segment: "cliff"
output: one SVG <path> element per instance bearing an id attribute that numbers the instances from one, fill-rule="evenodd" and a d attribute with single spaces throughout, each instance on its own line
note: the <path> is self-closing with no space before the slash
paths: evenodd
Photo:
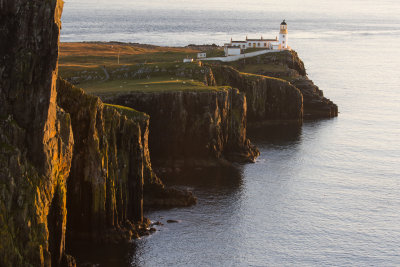
<path id="1" fill-rule="evenodd" d="M 0 266 L 74 266 L 74 259 L 64 253 L 68 238 L 82 238 L 105 242 L 118 242 L 146 233 L 149 221 L 143 218 L 143 206 L 167 207 L 192 204 L 196 201 L 191 193 L 165 187 L 153 170 L 150 159 L 150 151 L 158 166 L 177 170 L 183 165 L 201 165 L 220 164 L 228 161 L 251 162 L 260 154 L 250 142 L 246 133 L 247 116 L 252 123 L 276 120 L 290 120 L 301 122 L 303 110 L 302 93 L 291 84 L 279 79 L 241 73 L 227 66 L 205 66 L 201 64 L 140 64 L 133 66 L 117 66 L 109 71 L 101 69 L 94 73 L 84 73 L 73 81 L 77 83 L 95 79 L 111 80 L 103 84 L 123 87 L 113 79 L 139 79 L 148 80 L 152 77 L 168 79 L 169 88 L 147 92 L 137 90 L 98 94 L 105 101 L 115 105 L 105 104 L 97 97 L 87 94 L 60 79 L 57 87 L 59 34 L 62 0 L 32 1 L 0 1 L 0 41 L 0 61 Z M 308 90 L 311 85 L 305 81 L 302 62 L 292 55 L 291 73 L 299 73 L 295 82 L 301 90 Z M 311 109 L 313 114 L 327 108 L 317 98 Z M 320 90 L 314 86 L 308 95 L 314 100 L 315 93 L 325 101 Z M 177 77 L 187 78 L 179 82 L 184 90 L 173 88 L 178 82 Z M 204 87 L 192 89 L 199 85 L 187 79 L 198 79 Z M 160 88 L 161 80 L 153 80 L 153 88 Z M 142 87 L 142 81 L 131 86 Z M 216 87 L 217 83 L 232 87 Z"/>
<path id="2" fill-rule="evenodd" d="M 133 107 L 150 115 L 150 126 L 149 145 L 153 163 L 162 166 L 181 167 L 182 165 L 213 164 L 217 163 L 216 159 L 244 162 L 251 162 L 260 154 L 246 137 L 246 97 L 235 89 L 229 88 L 218 88 L 212 87 L 205 90 L 191 91 L 184 91 L 140 92 L 136 91 L 115 93 L 103 93 L 98 95 L 104 102 Z"/>
<path id="3" fill-rule="evenodd" d="M 318 88 L 308 77 L 304 76 L 300 76 L 292 80 L 291 83 L 295 86 L 302 92 L 304 101 L 304 119 L 311 119 L 330 118 L 338 116 L 338 106 L 329 99 L 323 96 L 323 91 Z"/>
<path id="4" fill-rule="evenodd" d="M 152 171 L 147 143 L 149 116 L 128 108 L 105 105 L 96 97 L 90 96 L 60 79 L 57 84 L 58 64 L 58 47 L 62 1 L 51 0 L 47 1 L 0 1 L 0 39 L 5 41 L 0 43 L 0 266 L 75 266 L 75 260 L 65 253 L 68 239 L 76 237 L 105 242 L 116 242 L 147 233 L 149 221 L 143 218 L 143 200 L 144 184 L 149 184 L 154 198 L 150 200 L 160 205 L 191 204 L 196 200 L 191 193 L 165 188 L 161 181 Z"/>
<path id="5" fill-rule="evenodd" d="M 104 105 L 98 98 L 87 95 L 81 89 L 75 88 L 62 80 L 58 81 L 58 104 L 71 115 L 72 130 L 74 134 L 74 150 L 70 174 L 67 185 L 67 205 L 68 215 L 67 226 L 69 234 L 84 234 L 95 240 L 101 239 L 116 238 L 116 232 L 122 238 L 129 239 L 137 233 L 143 221 L 143 170 L 146 162 L 141 139 L 141 129 L 139 123 L 134 118 L 147 116 L 131 110 L 126 110 L 125 115 L 121 115 L 115 108 Z"/>
<path id="6" fill-rule="evenodd" d="M 249 72 L 255 74 L 272 77 L 283 79 L 289 81 L 294 86 L 299 89 L 303 96 L 303 118 L 307 119 L 330 118 L 338 116 L 338 109 L 337 105 L 323 95 L 323 91 L 321 90 L 308 78 L 304 64 L 296 52 L 292 50 L 293 51 L 284 51 L 277 53 L 270 53 L 238 61 L 230 64 L 232 66 L 243 72 Z"/>
<path id="7" fill-rule="evenodd" d="M 254 124 L 260 124 L 273 121 L 293 121 L 301 124 L 303 116 L 303 98 L 301 92 L 295 87 L 288 82 L 280 79 L 245 73 L 241 73 L 230 66 L 216 64 L 211 66 L 213 74 L 218 85 L 228 85 L 237 88 L 246 95 L 248 110 L 247 112 L 248 122 Z"/>
<path id="8" fill-rule="evenodd" d="M 0 1 L 0 20 L 0 109 L 0 241 L 0 262 L 2 266 L 45 266 L 73 263 L 70 257 L 64 254 L 66 219 L 66 182 L 69 172 L 72 156 L 73 137 L 69 115 L 56 106 L 56 91 L 58 42 L 62 1 Z"/>
<path id="9" fill-rule="evenodd" d="M 68 181 L 67 207 L 68 211 L 68 232 L 73 236 L 89 235 L 92 240 L 107 241 L 117 241 L 119 236 L 123 241 L 141 234 L 143 226 L 143 206 L 185 206 L 193 204 L 197 201 L 190 192 L 181 191 L 165 187 L 152 169 L 148 145 L 149 125 L 149 116 L 130 108 L 121 106 L 104 104 L 98 97 L 85 94 L 82 89 L 77 88 L 60 78 L 58 84 L 58 104 L 70 114 L 75 142 L 70 177 Z M 144 187 L 146 191 L 146 197 L 144 197 Z"/>

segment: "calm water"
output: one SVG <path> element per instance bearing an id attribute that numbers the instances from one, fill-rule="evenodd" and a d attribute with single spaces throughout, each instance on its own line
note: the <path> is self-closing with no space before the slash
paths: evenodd
<path id="1" fill-rule="evenodd" d="M 189 170 L 178 177 L 169 179 L 169 183 L 189 187 L 200 199 L 195 207 L 150 212 L 145 216 L 165 223 L 155 235 L 134 242 L 129 247 L 106 249 L 85 256 L 102 260 L 104 265 L 159 266 L 368 266 L 400 266 L 400 33 L 400 2 L 391 0 L 377 1 L 313 1 L 250 1 L 244 2 L 211 0 L 185 2 L 177 0 L 163 1 L 117 1 L 109 4 L 105 1 L 66 1 L 63 18 L 62 41 L 109 40 L 171 45 L 178 45 L 211 43 L 222 44 L 232 37 L 243 39 L 248 33 L 249 37 L 275 37 L 282 18 L 288 20 L 290 44 L 305 62 L 309 76 L 339 106 L 340 116 L 335 119 L 305 123 L 301 129 L 281 127 L 252 131 L 252 140 L 260 149 L 261 155 L 255 164 L 241 165 L 231 169 Z M 175 224 L 165 224 L 166 219 L 180 220 Z"/>

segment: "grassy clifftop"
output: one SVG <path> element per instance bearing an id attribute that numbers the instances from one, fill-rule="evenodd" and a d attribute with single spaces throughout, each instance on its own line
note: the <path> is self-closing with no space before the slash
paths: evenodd
<path id="1" fill-rule="evenodd" d="M 223 90 L 223 88 L 212 86 L 212 78 L 210 75 L 209 68 L 205 67 L 199 62 L 183 63 L 183 59 L 187 57 L 191 58 L 195 58 L 199 50 L 187 48 L 162 47 L 147 45 L 115 43 L 94 43 L 61 43 L 60 50 L 59 72 L 60 76 L 77 85 L 89 93 L 102 93 L 135 91 L 144 92 L 177 91 L 194 91 Z M 215 48 L 209 53 L 218 53 L 221 48 Z"/>
<path id="2" fill-rule="evenodd" d="M 118 43 L 87 42 L 83 43 L 60 43 L 60 66 L 92 67 L 98 65 L 118 65 L 118 54 L 119 56 L 119 64 L 132 64 L 148 62 L 170 62 L 188 57 L 195 57 L 198 51 L 190 48 L 160 47 L 158 46 Z"/>
<path id="3" fill-rule="evenodd" d="M 157 77 L 155 78 L 139 80 L 112 80 L 100 83 L 89 83 L 82 85 L 86 92 L 96 94 L 104 93 L 108 93 L 137 92 L 151 92 L 174 91 L 217 91 L 222 90 L 226 87 L 222 86 L 205 86 L 202 82 L 196 81 L 192 79 L 176 79 L 168 77 Z"/>

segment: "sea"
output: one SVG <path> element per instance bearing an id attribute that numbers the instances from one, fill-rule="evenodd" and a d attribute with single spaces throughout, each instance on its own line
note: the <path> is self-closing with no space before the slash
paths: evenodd
<path id="1" fill-rule="evenodd" d="M 232 38 L 239 40 L 250 38 L 274 38 L 278 33 L 280 23 L 286 18 L 289 34 L 289 44 L 304 61 L 308 75 L 340 109 L 338 118 L 304 122 L 301 127 L 283 125 L 249 130 L 249 137 L 262 153 L 255 163 L 223 168 L 184 170 L 181 174 L 165 178 L 168 184 L 190 189 L 198 198 L 198 204 L 192 207 L 146 212 L 145 216 L 164 225 L 157 227 L 158 232 L 125 245 L 88 248 L 82 245 L 74 251 L 79 261 L 97 263 L 101 266 L 400 266 L 400 1 L 396 0 L 246 0 L 118 0 L 114 1 L 94 0 L 65 0 L 62 22 L 61 41 L 114 41 L 153 44 L 167 46 L 184 46 L 190 44 L 223 44 Z M 179 223 L 166 223 L 174 219 Z"/>

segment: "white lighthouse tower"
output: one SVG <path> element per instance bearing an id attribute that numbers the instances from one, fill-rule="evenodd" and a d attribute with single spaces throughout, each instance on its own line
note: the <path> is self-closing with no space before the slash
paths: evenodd
<path id="1" fill-rule="evenodd" d="M 284 19 L 280 26 L 279 41 L 279 45 L 280 49 L 287 49 L 288 47 L 288 35 L 287 24 Z"/>

